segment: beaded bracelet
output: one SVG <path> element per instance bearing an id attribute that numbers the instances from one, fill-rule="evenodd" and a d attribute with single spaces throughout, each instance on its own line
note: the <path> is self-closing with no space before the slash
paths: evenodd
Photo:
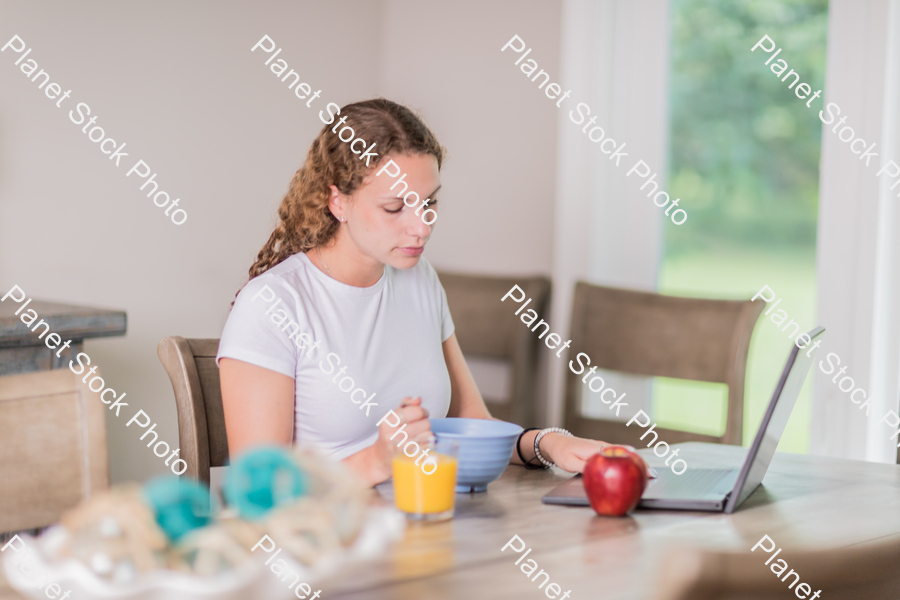
<path id="1" fill-rule="evenodd" d="M 553 427 L 541 430 L 535 437 L 534 444 L 535 455 L 546 468 L 550 468 L 556 464 L 545 459 L 540 452 L 539 447 L 539 443 L 543 436 L 548 433 L 558 433 L 572 437 L 572 433 L 560 427 Z"/>

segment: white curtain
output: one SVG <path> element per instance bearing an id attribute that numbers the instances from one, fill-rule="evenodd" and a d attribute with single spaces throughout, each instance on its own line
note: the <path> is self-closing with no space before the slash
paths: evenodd
<path id="1" fill-rule="evenodd" d="M 863 387 L 874 401 L 868 417 L 833 381 L 834 375 L 826 375 L 815 365 L 811 445 L 811 453 L 841 457 L 889 462 L 896 462 L 896 441 L 890 443 L 891 429 L 879 421 L 889 409 L 897 411 L 900 365 L 900 270 L 897 236 L 900 226 L 899 200 L 887 188 L 894 182 L 875 175 L 888 158 L 900 163 L 900 125 L 900 0 L 831 0 L 829 8 L 828 47 L 824 103 L 836 102 L 857 134 L 870 142 L 877 141 L 877 156 L 868 167 L 832 131 L 832 127 L 823 126 L 818 235 L 818 321 L 826 327 L 826 336 L 818 357 L 823 360 L 829 351 L 837 354 L 858 388 Z"/>

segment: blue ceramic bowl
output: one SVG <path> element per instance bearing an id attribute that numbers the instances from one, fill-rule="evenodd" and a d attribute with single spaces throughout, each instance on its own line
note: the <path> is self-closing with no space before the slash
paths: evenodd
<path id="1" fill-rule="evenodd" d="M 515 449 L 515 444 L 519 435 L 524 430 L 516 424 L 495 420 L 463 418 L 436 418 L 430 420 L 432 430 L 439 439 L 455 439 L 459 444 L 459 453 L 456 492 L 479 492 L 487 490 L 487 484 L 499 478 L 504 471 Z"/>

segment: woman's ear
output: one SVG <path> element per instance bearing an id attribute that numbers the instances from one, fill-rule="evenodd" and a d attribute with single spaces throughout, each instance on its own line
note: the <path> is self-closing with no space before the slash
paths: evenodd
<path id="1" fill-rule="evenodd" d="M 346 196 L 339 191 L 335 185 L 330 185 L 329 209 L 335 218 L 339 220 L 346 218 L 344 212 L 347 200 Z"/>

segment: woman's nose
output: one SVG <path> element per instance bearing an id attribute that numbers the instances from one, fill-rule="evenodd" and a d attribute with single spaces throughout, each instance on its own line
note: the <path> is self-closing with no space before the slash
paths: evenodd
<path id="1" fill-rule="evenodd" d="M 426 224 L 425 223 L 422 217 L 422 212 L 418 215 L 415 214 L 415 210 L 410 210 L 408 217 L 408 225 L 410 233 L 416 237 L 425 238 L 429 237 L 431 233 L 431 226 Z"/>

